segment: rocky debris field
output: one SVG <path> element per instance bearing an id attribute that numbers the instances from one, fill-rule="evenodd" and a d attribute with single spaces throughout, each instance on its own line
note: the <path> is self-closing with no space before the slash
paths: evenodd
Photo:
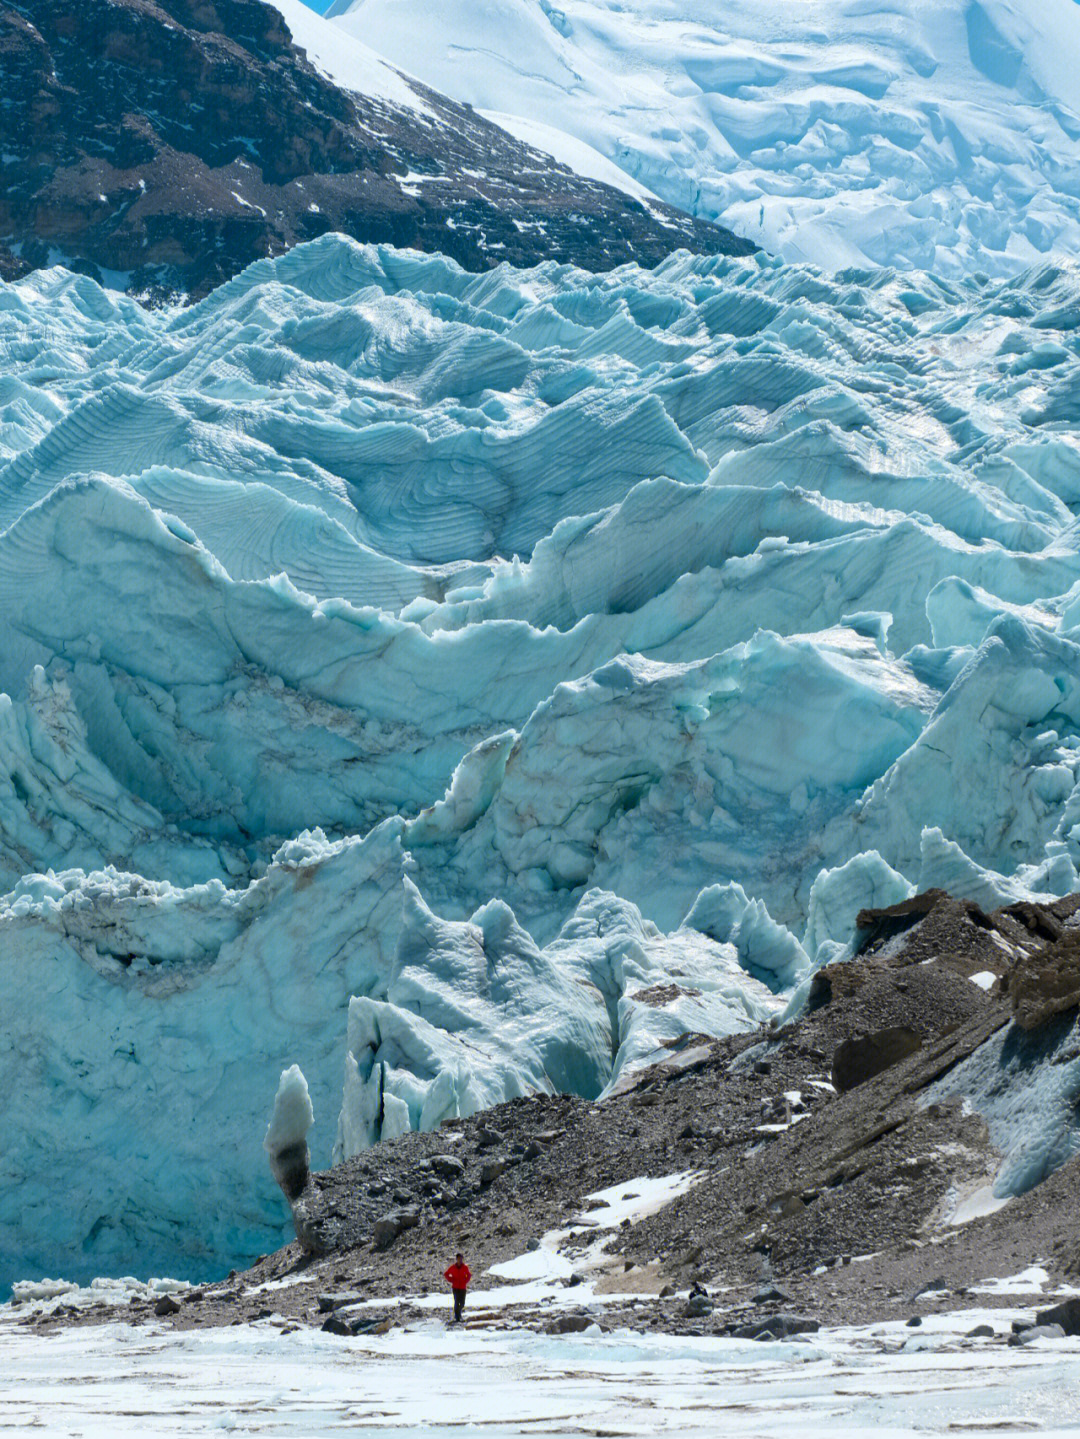
<path id="1" fill-rule="evenodd" d="M 1060 976 L 1068 972 L 1080 895 L 1047 906 L 1019 905 L 993 914 L 933 891 L 904 904 L 858 916 L 862 947 L 854 959 L 819 972 L 803 1018 L 718 1042 L 687 1035 L 662 1062 L 627 1077 L 620 1091 L 599 1104 L 564 1096 L 530 1096 L 382 1144 L 329 1171 L 312 1174 L 294 1207 L 298 1240 L 241 1275 L 179 1295 L 131 1297 L 133 1319 L 168 1318 L 180 1328 L 274 1317 L 284 1326 L 317 1324 L 347 1334 L 402 1322 L 443 1285 L 442 1270 L 460 1248 L 475 1274 L 468 1323 L 530 1324 L 565 1333 L 594 1322 L 594 1311 L 561 1308 L 556 1318 L 534 1294 L 500 1305 L 500 1279 L 485 1272 L 532 1251 L 563 1256 L 567 1289 L 588 1281 L 590 1296 L 604 1296 L 602 1325 L 774 1338 L 827 1324 L 906 1318 L 1016 1299 L 982 1282 L 1040 1264 L 1051 1282 L 1080 1275 L 1080 1156 L 1002 1206 L 982 1203 L 1003 1160 L 983 1117 L 960 1095 L 941 1097 L 934 1087 L 1010 1025 L 1012 1043 L 1066 1064 L 1074 1020 Z M 112 1317 L 116 1309 L 59 1306 L 28 1312 L 26 1323 L 45 1327 Z M 670 1198 L 635 1207 L 635 1187 L 675 1176 Z M 1053 1321 L 1077 1333 L 1076 1301 Z M 974 1201 L 968 1221 L 958 1222 L 964 1200 Z M 405 1297 L 391 1311 L 370 1303 Z M 610 1208 L 615 1191 L 627 1215 Z"/>
<path id="2" fill-rule="evenodd" d="M 90 0 L 68 7 L 45 0 L 5 0 L 0 5 L 0 44 L 4 81 L 4 153 L 0 162 L 0 276 L 8 279 L 56 262 L 99 278 L 111 271 L 137 293 L 203 295 L 253 261 L 335 230 L 364 241 L 442 251 L 472 271 L 506 262 L 527 265 L 546 257 L 603 270 L 632 259 L 653 266 L 680 246 L 704 253 L 747 254 L 756 248 L 724 230 L 658 203 L 651 209 L 610 186 L 584 179 L 461 106 L 419 85 L 405 90 L 409 105 L 337 88 L 309 62 L 278 10 L 257 0 Z"/>

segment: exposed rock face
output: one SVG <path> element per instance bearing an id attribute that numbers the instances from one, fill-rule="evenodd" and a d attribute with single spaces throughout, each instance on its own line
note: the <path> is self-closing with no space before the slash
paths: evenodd
<path id="1" fill-rule="evenodd" d="M 1046 948 L 1022 959 L 1010 977 L 1009 988 L 1015 1018 L 1018 1025 L 1029 1032 L 1058 1015 L 1080 1007 L 1080 931 L 1068 930 Z"/>
<path id="2" fill-rule="evenodd" d="M 834 1052 L 831 1070 L 832 1083 L 839 1093 L 843 1093 L 872 1078 L 914 1053 L 921 1047 L 922 1038 L 915 1030 L 905 1026 L 894 1026 L 871 1034 L 841 1041 Z"/>
<path id="3" fill-rule="evenodd" d="M 55 261 L 96 274 L 121 271 L 134 292 L 179 291 L 199 296 L 256 259 L 335 229 L 359 239 L 447 252 L 468 269 L 481 270 L 505 260 L 527 265 L 548 257 L 602 270 L 632 258 L 649 266 L 681 246 L 709 253 L 749 253 L 754 247 L 723 230 L 658 206 L 650 212 L 632 198 L 574 174 L 464 108 L 417 86 L 417 110 L 342 91 L 321 75 L 295 45 L 280 11 L 257 0 L 84 0 L 73 6 L 47 0 L 0 0 L 0 69 L 4 82 L 4 138 L 0 193 L 0 274 L 8 278 Z"/>

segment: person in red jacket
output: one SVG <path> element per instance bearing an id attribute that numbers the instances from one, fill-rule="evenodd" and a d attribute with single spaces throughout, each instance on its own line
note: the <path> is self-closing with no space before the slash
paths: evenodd
<path id="1" fill-rule="evenodd" d="M 455 1261 L 445 1272 L 444 1277 L 451 1287 L 453 1296 L 454 1308 L 453 1321 L 458 1322 L 462 1318 L 466 1297 L 467 1287 L 471 1278 L 471 1272 L 466 1264 L 462 1253 L 456 1253 Z"/>

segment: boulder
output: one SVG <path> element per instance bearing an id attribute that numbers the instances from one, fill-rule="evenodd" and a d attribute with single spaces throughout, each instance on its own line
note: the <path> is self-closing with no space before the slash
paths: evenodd
<path id="1" fill-rule="evenodd" d="M 1060 1338 L 1065 1337 L 1065 1329 L 1058 1323 L 1048 1323 L 1043 1325 L 1031 1325 L 1009 1335 L 1007 1343 L 1013 1347 L 1022 1347 L 1044 1338 Z"/>
<path id="2" fill-rule="evenodd" d="M 465 1172 L 465 1164 L 454 1155 L 446 1154 L 431 1156 L 430 1163 L 431 1169 L 445 1181 L 451 1181 L 461 1179 Z"/>
<path id="3" fill-rule="evenodd" d="M 789 1303 L 791 1297 L 774 1285 L 769 1285 L 756 1292 L 753 1297 L 753 1304 L 780 1303 Z"/>
<path id="4" fill-rule="evenodd" d="M 587 1329 L 595 1322 L 592 1317 L 586 1314 L 568 1314 L 556 1317 L 547 1327 L 545 1332 L 554 1335 L 582 1332 Z"/>
<path id="5" fill-rule="evenodd" d="M 866 1035 L 842 1041 L 834 1051 L 831 1068 L 831 1080 L 837 1091 L 843 1093 L 869 1080 L 910 1056 L 922 1047 L 922 1037 L 918 1032 L 905 1026 L 894 1026 Z"/>
<path id="6" fill-rule="evenodd" d="M 155 1315 L 162 1317 L 174 1315 L 180 1311 L 180 1304 L 171 1295 L 163 1295 L 154 1303 L 154 1311 Z"/>
<path id="7" fill-rule="evenodd" d="M 1080 1298 L 1073 1297 L 1037 1314 L 1035 1322 L 1037 1326 L 1059 1325 L 1065 1335 L 1072 1337 L 1080 1336 Z"/>
<path id="8" fill-rule="evenodd" d="M 389 1248 L 401 1231 L 398 1215 L 388 1214 L 375 1221 L 372 1231 L 373 1242 L 376 1248 L 382 1250 Z"/>
<path id="9" fill-rule="evenodd" d="M 385 1334 L 393 1327 L 393 1319 L 386 1317 L 374 1317 L 367 1315 L 348 1318 L 339 1313 L 332 1313 L 321 1326 L 322 1331 L 344 1337 L 352 1337 L 362 1334 Z"/>
<path id="10" fill-rule="evenodd" d="M 320 1313 L 330 1313 L 337 1309 L 350 1305 L 360 1303 L 366 1296 L 356 1292 L 342 1292 L 338 1293 L 326 1293 L 317 1295 L 317 1305 Z"/>
<path id="11" fill-rule="evenodd" d="M 788 1338 L 798 1334 L 818 1332 L 820 1325 L 819 1321 L 803 1316 L 784 1314 L 779 1314 L 734 1328 L 733 1337 L 758 1340 L 767 1337 L 773 1339 Z"/>

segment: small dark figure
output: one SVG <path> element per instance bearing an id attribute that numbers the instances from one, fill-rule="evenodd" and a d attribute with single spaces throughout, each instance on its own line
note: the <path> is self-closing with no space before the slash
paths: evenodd
<path id="1" fill-rule="evenodd" d="M 445 1272 L 444 1277 L 451 1287 L 454 1305 L 453 1322 L 461 1321 L 466 1299 L 467 1287 L 471 1278 L 471 1272 L 466 1264 L 462 1253 L 458 1253 L 455 1257 L 455 1261 Z"/>

